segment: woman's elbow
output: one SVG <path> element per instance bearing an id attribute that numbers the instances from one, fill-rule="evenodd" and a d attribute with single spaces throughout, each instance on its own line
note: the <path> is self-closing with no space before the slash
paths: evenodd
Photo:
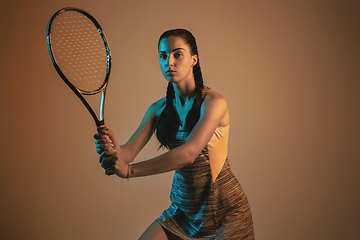
<path id="1" fill-rule="evenodd" d="M 184 159 L 183 157 L 184 161 L 184 164 L 189 165 L 193 164 L 199 153 L 195 150 L 191 148 L 186 148 L 186 146 L 184 150 L 183 148 Z"/>

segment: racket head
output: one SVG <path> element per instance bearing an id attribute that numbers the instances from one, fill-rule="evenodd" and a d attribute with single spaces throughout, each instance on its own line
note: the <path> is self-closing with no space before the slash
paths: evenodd
<path id="1" fill-rule="evenodd" d="M 100 25 L 94 17 L 82 9 L 66 7 L 59 10 L 51 17 L 48 24 L 46 33 L 48 49 L 51 59 L 56 70 L 64 81 L 75 93 L 78 92 L 85 95 L 93 95 L 105 90 L 107 86 L 111 68 L 111 57 L 109 45 L 105 35 Z"/>

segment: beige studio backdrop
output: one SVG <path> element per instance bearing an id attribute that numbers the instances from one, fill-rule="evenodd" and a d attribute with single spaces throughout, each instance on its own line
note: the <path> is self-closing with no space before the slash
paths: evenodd
<path id="1" fill-rule="evenodd" d="M 107 178 L 99 164 L 92 136 L 95 132 L 95 125 L 88 112 L 56 73 L 48 55 L 45 36 L 47 23 L 52 14 L 62 7 L 71 6 L 85 9 L 97 18 L 104 30 L 110 43 L 113 65 L 108 91 L 105 116 L 107 125 L 115 131 L 120 142 L 126 142 L 140 122 L 148 106 L 165 95 L 166 85 L 158 66 L 157 41 L 163 31 L 173 28 L 186 28 L 193 32 L 198 42 L 201 65 L 206 85 L 216 89 L 227 99 L 231 116 L 229 147 L 229 160 L 232 168 L 247 194 L 252 209 L 256 238 L 263 240 L 299 240 L 360 239 L 359 178 L 360 139 L 359 94 L 360 19 L 358 1 L 300 0 L 289 1 L 245 0 L 231 1 L 225 0 L 143 1 L 35 0 L 2 0 L 0 4 L 1 56 L 1 102 L 0 233 L 0 239 L 62 240 L 67 239 L 136 239 L 170 204 L 169 195 L 173 173 L 133 179 L 128 182 L 113 176 Z M 144 160 L 160 154 L 157 142 L 153 139 L 135 161 Z"/>

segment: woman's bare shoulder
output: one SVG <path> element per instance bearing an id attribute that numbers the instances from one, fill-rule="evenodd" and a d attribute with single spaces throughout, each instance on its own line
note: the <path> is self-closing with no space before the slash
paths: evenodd
<path id="1" fill-rule="evenodd" d="M 150 111 L 154 112 L 156 116 L 160 116 L 161 113 L 165 107 L 166 103 L 166 97 L 162 98 L 153 103 L 149 108 Z"/>
<path id="2" fill-rule="evenodd" d="M 220 93 L 213 89 L 210 89 L 207 93 L 204 99 L 204 101 L 208 102 L 215 101 L 221 102 L 221 103 L 226 105 L 226 101 L 225 99 Z"/>
<path id="3" fill-rule="evenodd" d="M 204 108 L 201 110 L 206 111 L 212 112 L 215 114 L 219 114 L 220 117 L 221 115 L 221 119 L 218 125 L 223 127 L 228 125 L 229 123 L 229 115 L 227 103 L 225 99 L 221 94 L 216 91 L 212 89 L 210 90 L 209 90 L 204 100 Z"/>

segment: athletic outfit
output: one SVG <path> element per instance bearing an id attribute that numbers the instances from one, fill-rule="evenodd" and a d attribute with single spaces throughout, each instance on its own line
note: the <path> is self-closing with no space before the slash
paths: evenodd
<path id="1" fill-rule="evenodd" d="M 252 216 L 247 198 L 241 186 L 231 171 L 227 157 L 227 145 L 228 141 L 229 125 L 222 127 L 217 127 L 214 134 L 211 139 L 199 155 L 192 164 L 176 170 L 174 176 L 170 197 L 172 202 L 170 206 L 156 221 L 164 228 L 183 239 L 220 239 L 229 240 L 254 239 L 254 234 Z M 180 125 L 176 138 L 172 141 L 171 148 L 174 148 L 185 143 L 188 135 Z M 223 163 L 222 168 L 219 173 L 212 171 L 212 164 L 221 162 Z M 205 87 L 203 94 L 206 95 L 210 88 Z"/>

